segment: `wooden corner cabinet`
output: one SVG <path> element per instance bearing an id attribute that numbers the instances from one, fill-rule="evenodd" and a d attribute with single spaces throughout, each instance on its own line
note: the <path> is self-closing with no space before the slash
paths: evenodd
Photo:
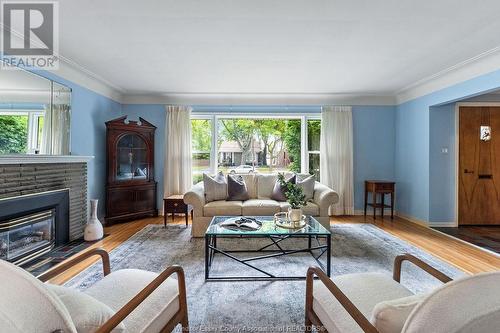
<path id="1" fill-rule="evenodd" d="M 137 121 L 126 121 L 127 115 L 119 118 L 106 122 L 107 134 L 107 174 L 106 197 L 106 224 L 128 221 L 149 216 L 157 216 L 156 191 L 157 184 L 154 179 L 154 138 L 156 127 L 142 118 Z"/>

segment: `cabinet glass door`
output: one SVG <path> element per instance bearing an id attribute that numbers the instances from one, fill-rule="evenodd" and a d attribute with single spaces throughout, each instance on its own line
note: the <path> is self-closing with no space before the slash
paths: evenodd
<path id="1" fill-rule="evenodd" d="M 120 139 L 117 144 L 117 161 L 116 180 L 120 181 L 139 180 L 144 180 L 148 179 L 149 168 L 148 163 L 148 152 L 146 143 L 140 136 L 133 134 L 127 134 Z"/>

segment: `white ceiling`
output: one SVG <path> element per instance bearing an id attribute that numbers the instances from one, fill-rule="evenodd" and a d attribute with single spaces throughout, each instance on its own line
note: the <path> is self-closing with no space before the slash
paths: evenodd
<path id="1" fill-rule="evenodd" d="M 393 94 L 419 81 L 490 50 L 500 45 L 500 0 L 473 1 L 467 0 L 333 0 L 227 0 L 223 1 L 195 0 L 142 1 L 132 0 L 60 0 L 60 53 L 125 92 L 133 94 L 201 93 L 224 94 L 302 94 Z"/>

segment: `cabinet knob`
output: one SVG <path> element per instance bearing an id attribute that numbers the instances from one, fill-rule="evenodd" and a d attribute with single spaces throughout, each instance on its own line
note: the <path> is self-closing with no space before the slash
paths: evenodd
<path id="1" fill-rule="evenodd" d="M 178 203 L 174 203 L 174 206 L 177 207 L 178 205 Z"/>

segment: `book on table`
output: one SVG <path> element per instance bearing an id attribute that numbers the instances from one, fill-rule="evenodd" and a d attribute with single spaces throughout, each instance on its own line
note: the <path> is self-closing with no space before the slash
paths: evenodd
<path id="1" fill-rule="evenodd" d="M 255 231 L 261 228 L 262 224 L 262 222 L 257 220 L 257 219 L 250 217 L 234 217 L 236 218 L 231 218 L 224 221 L 220 223 L 220 227 L 221 226 L 228 229 L 240 231 L 242 230 L 251 231 Z"/>

